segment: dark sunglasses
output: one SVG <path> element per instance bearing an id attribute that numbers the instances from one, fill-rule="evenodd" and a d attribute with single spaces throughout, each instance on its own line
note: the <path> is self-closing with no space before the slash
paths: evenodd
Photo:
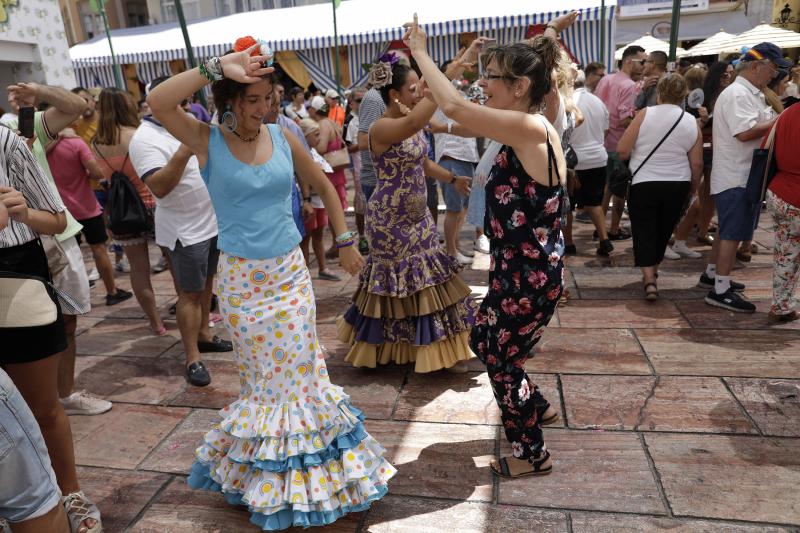
<path id="1" fill-rule="evenodd" d="M 361 103 L 362 102 L 362 98 L 355 98 L 354 101 L 358 103 Z"/>

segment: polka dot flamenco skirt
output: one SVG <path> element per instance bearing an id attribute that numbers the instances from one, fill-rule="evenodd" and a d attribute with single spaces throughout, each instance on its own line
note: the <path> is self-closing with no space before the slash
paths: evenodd
<path id="1" fill-rule="evenodd" d="M 217 274 L 218 296 L 225 323 L 231 335 L 237 359 L 241 388 L 239 399 L 219 412 L 222 420 L 213 426 L 198 449 L 188 482 L 191 487 L 221 492 L 232 505 L 245 505 L 250 509 L 252 522 L 265 530 L 279 530 L 294 526 L 310 527 L 329 524 L 348 513 L 363 511 L 388 492 L 387 482 L 397 471 L 383 458 L 384 450 L 364 429 L 364 417 L 341 388 L 330 382 L 315 332 L 315 303 L 310 277 L 299 248 L 286 255 L 267 260 L 250 260 L 222 253 Z"/>

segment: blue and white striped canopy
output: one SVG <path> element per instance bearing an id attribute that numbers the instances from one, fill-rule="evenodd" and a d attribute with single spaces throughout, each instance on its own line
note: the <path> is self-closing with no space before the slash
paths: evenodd
<path id="1" fill-rule="evenodd" d="M 375 52 L 403 36 L 402 23 L 417 11 L 422 26 L 429 35 L 431 55 L 439 62 L 451 59 L 458 47 L 458 35 L 471 32 L 507 37 L 524 35 L 526 28 L 532 25 L 543 24 L 555 17 L 573 9 L 580 12 L 579 21 L 563 35 L 563 40 L 581 63 L 606 59 L 610 64 L 615 22 L 616 0 L 606 0 L 607 40 L 607 58 L 600 58 L 599 30 L 601 17 L 600 0 L 575 0 L 567 4 L 543 0 L 498 0 L 488 3 L 484 0 L 403 0 L 401 13 L 397 8 L 387 9 L 384 2 L 372 0 L 349 0 L 342 3 L 337 11 L 339 44 L 357 50 L 351 60 L 359 61 L 351 71 L 351 81 L 365 59 L 372 60 Z M 249 35 L 266 40 L 275 51 L 293 50 L 320 69 L 319 78 L 327 71 L 327 67 L 311 57 L 330 59 L 330 51 L 334 44 L 331 4 L 316 4 L 292 8 L 256 11 L 190 23 L 188 29 L 194 52 L 197 57 L 220 55 L 230 48 L 237 37 Z M 187 58 L 181 31 L 175 23 L 111 31 L 118 63 L 127 64 L 153 63 Z M 103 35 L 72 47 L 69 52 L 77 71 L 112 63 L 107 38 Z M 326 50 L 321 56 L 317 50 Z"/>

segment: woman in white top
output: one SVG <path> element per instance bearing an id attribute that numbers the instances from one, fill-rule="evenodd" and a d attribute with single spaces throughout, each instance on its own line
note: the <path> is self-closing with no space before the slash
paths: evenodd
<path id="1" fill-rule="evenodd" d="M 671 234 L 690 198 L 696 192 L 702 173 L 702 136 L 694 117 L 684 111 L 682 106 L 688 90 L 684 78 L 676 73 L 662 78 L 657 87 L 657 105 L 640 111 L 622 136 L 617 147 L 621 160 L 630 159 L 630 168 L 634 175 L 628 199 L 628 206 L 632 229 L 635 265 L 642 269 L 645 298 L 653 302 L 659 297 L 656 282 L 659 267 Z"/>
<path id="2" fill-rule="evenodd" d="M 294 87 L 290 92 L 290 98 L 291 102 L 284 108 L 284 113 L 290 118 L 299 123 L 299 121 L 305 118 L 310 118 L 306 108 L 306 104 L 303 90 L 299 87 Z"/>

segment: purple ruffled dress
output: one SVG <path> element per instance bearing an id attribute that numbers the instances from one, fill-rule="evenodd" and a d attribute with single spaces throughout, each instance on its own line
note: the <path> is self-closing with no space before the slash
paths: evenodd
<path id="1" fill-rule="evenodd" d="M 366 225 L 370 251 L 351 305 L 338 322 L 339 339 L 352 345 L 346 360 L 356 366 L 373 367 L 391 362 L 402 364 L 415 362 L 415 372 L 428 372 L 450 367 L 474 356 L 469 347 L 469 332 L 475 321 L 478 304 L 470 297 L 471 291 L 458 274 L 461 265 L 440 247 L 436 226 L 426 204 L 427 192 L 423 168 L 428 146 L 423 134 L 419 132 L 381 154 L 372 156 L 378 179 L 377 186 L 367 205 Z"/>

